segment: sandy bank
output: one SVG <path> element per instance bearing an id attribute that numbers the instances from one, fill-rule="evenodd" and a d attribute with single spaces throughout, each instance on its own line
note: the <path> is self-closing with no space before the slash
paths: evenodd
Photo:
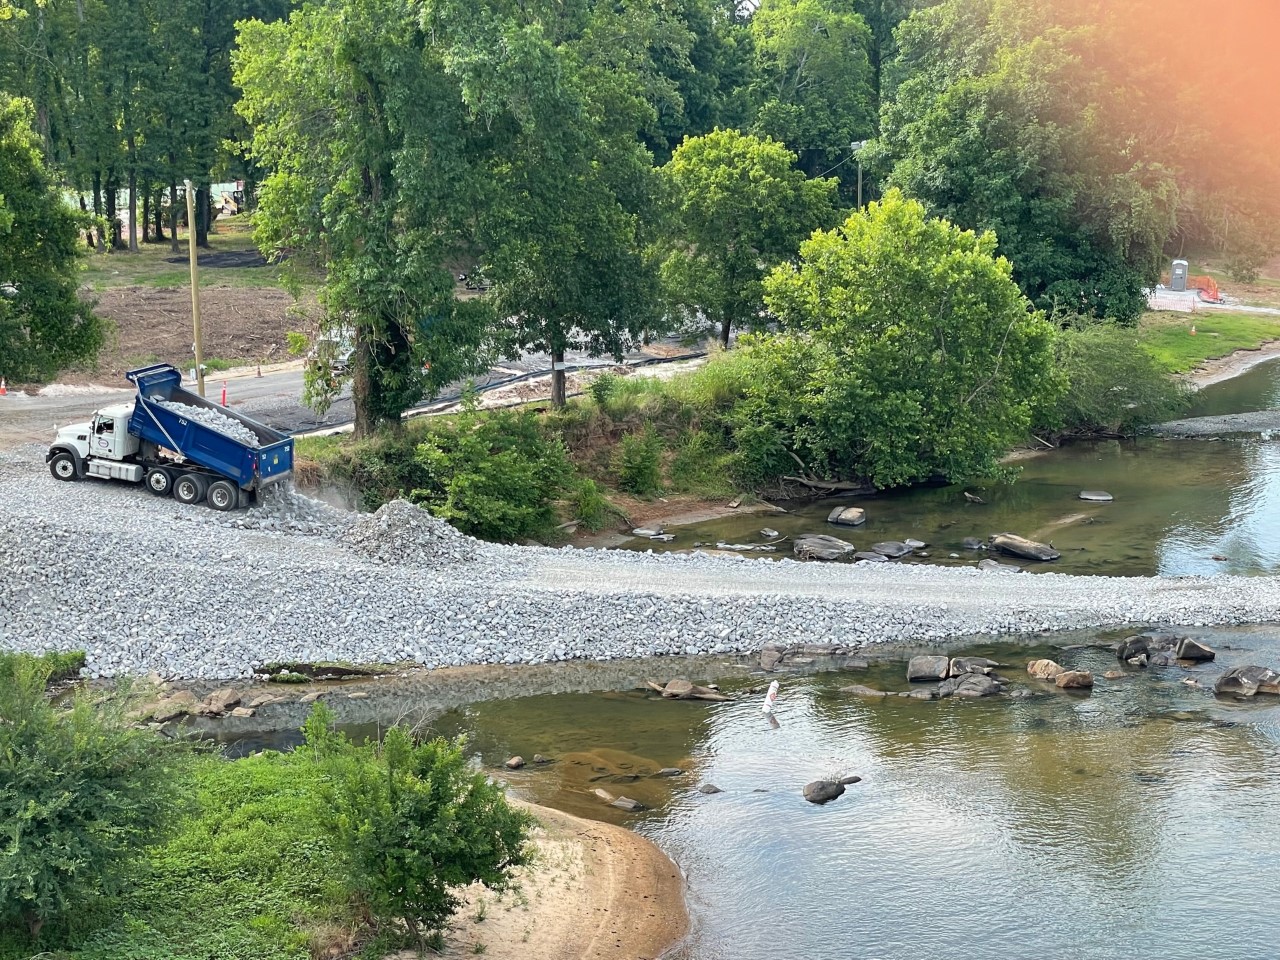
<path id="1" fill-rule="evenodd" d="M 541 822 L 532 839 L 537 852 L 533 863 L 517 871 L 520 886 L 500 895 L 477 886 L 468 890 L 440 957 L 457 959 L 481 954 L 494 960 L 645 960 L 660 957 L 687 933 L 688 921 L 684 900 L 684 880 L 678 869 L 653 843 L 623 828 L 583 819 L 545 807 L 524 804 Z M 415 955 L 403 952 L 396 960 L 409 960 Z"/>
<path id="2" fill-rule="evenodd" d="M 1187 381 L 1198 389 L 1239 376 L 1254 366 L 1280 356 L 1280 340 L 1261 344 L 1258 348 L 1237 350 L 1223 357 L 1207 360 L 1185 376 Z"/>

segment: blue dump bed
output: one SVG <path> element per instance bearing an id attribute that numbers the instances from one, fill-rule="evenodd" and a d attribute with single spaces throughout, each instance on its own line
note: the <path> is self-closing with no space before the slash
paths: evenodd
<path id="1" fill-rule="evenodd" d="M 165 363 L 128 371 L 126 377 L 137 386 L 134 409 L 128 425 L 129 432 L 139 438 L 180 454 L 191 462 L 226 477 L 245 490 L 289 477 L 292 469 L 293 438 L 182 388 L 180 371 Z M 187 407 L 211 410 L 242 425 L 258 440 L 256 445 L 202 422 L 194 417 L 165 407 L 159 401 L 175 402 Z"/>

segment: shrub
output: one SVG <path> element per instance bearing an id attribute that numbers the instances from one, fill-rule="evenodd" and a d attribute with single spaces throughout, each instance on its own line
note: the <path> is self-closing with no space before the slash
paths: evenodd
<path id="1" fill-rule="evenodd" d="M 597 484 L 592 479 L 583 479 L 575 492 L 572 503 L 573 515 L 584 527 L 593 532 L 599 531 L 620 515 L 617 510 L 601 492 Z"/>
<path id="2" fill-rule="evenodd" d="M 617 374 L 606 372 L 601 374 L 587 386 L 588 392 L 598 407 L 604 408 L 615 389 L 620 379 Z"/>
<path id="3" fill-rule="evenodd" d="M 625 436 L 619 444 L 614 459 L 614 467 L 619 488 L 639 496 L 655 496 L 663 491 L 661 469 L 662 441 L 652 426 L 646 426 L 642 431 Z"/>
<path id="4" fill-rule="evenodd" d="M 1078 321 L 1057 333 L 1055 344 L 1057 368 L 1068 383 L 1065 392 L 1037 414 L 1037 427 L 1048 429 L 1092 433 L 1101 432 L 1131 434 L 1145 424 L 1171 418 L 1187 406 L 1189 394 L 1185 387 L 1170 377 L 1165 367 L 1143 348 L 1135 331 L 1104 322 Z"/>
<path id="5" fill-rule="evenodd" d="M 731 466 L 734 457 L 726 450 L 723 440 L 714 434 L 704 430 L 692 430 L 683 435 L 677 447 L 668 471 L 673 490 L 705 497 L 731 497 L 735 491 Z"/>
<path id="6" fill-rule="evenodd" d="M 176 821 L 178 773 L 190 754 L 188 746 L 133 727 L 126 715 L 133 703 L 126 690 L 95 705 L 86 691 L 74 694 L 68 707 L 51 703 L 44 692 L 53 666 L 48 662 L 20 654 L 0 653 L 0 929 L 22 929 L 35 940 L 46 924 L 79 911 L 99 895 L 118 893 L 133 875 L 147 847 L 167 834 Z"/>
<path id="7" fill-rule="evenodd" d="M 573 478 L 573 470 L 561 441 L 545 434 L 534 412 L 503 412 L 491 414 L 470 414 L 434 423 L 415 451 L 414 485 L 409 497 L 465 532 L 487 540 L 510 541 L 551 536 L 558 521 L 553 505 Z"/>
<path id="8" fill-rule="evenodd" d="M 510 884 L 512 868 L 527 862 L 526 838 L 533 818 L 509 806 L 500 786 L 467 766 L 463 740 L 416 743 L 402 727 L 393 727 L 379 746 L 354 748 L 330 728 L 319 734 L 322 723 L 308 724 L 308 746 L 329 757 L 334 774 L 327 806 L 330 826 L 349 875 L 349 883 L 378 919 L 402 921 L 416 941 L 423 942 L 425 932 L 439 931 L 460 905 L 455 890 L 477 881 L 496 891 Z"/>

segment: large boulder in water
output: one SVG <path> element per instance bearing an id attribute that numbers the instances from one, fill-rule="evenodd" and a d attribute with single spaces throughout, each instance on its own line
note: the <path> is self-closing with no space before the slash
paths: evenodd
<path id="1" fill-rule="evenodd" d="M 911 658 L 908 665 L 907 674 L 907 679 L 912 682 L 941 680 L 946 678 L 949 672 L 950 662 L 949 657 L 924 655 Z"/>
<path id="2" fill-rule="evenodd" d="M 1265 667 L 1248 665 L 1231 669 L 1221 676 L 1214 685 L 1214 694 L 1250 697 L 1258 693 L 1271 694 L 1280 694 L 1280 673 Z"/>
<path id="3" fill-rule="evenodd" d="M 982 657 L 960 657 L 950 660 L 949 677 L 958 677 L 969 673 L 989 675 L 993 669 L 1000 666 L 999 662 Z"/>
<path id="4" fill-rule="evenodd" d="M 826 560 L 839 560 L 855 552 L 857 547 L 836 537 L 820 534 L 805 534 L 796 539 L 793 548 L 794 554 L 803 559 Z"/>
<path id="5" fill-rule="evenodd" d="M 1175 651 L 1175 659 L 1197 662 L 1213 661 L 1216 657 L 1216 651 L 1190 637 L 1179 640 Z"/>
<path id="6" fill-rule="evenodd" d="M 857 507 L 836 507 L 828 515 L 827 522 L 839 525 L 857 526 L 863 523 L 866 518 L 865 509 Z"/>
<path id="7" fill-rule="evenodd" d="M 1150 644 L 1148 637 L 1139 635 L 1126 638 L 1121 643 L 1117 651 L 1117 659 L 1123 662 L 1127 662 L 1137 657 L 1149 654 Z"/>
<path id="8" fill-rule="evenodd" d="M 940 684 L 937 690 L 937 697 L 942 698 L 954 696 L 961 698 L 978 698 L 994 695 L 1002 692 L 1003 687 L 995 678 L 979 673 L 970 673 L 949 679 Z"/>
<path id="9" fill-rule="evenodd" d="M 994 536 L 991 541 L 991 547 L 1006 554 L 1023 558 L 1041 561 L 1051 561 L 1060 558 L 1060 553 L 1050 545 L 1040 543 L 1009 533 L 1002 533 Z"/>
<path id="10" fill-rule="evenodd" d="M 1066 672 L 1065 668 L 1050 659 L 1040 659 L 1029 662 L 1027 670 L 1029 675 L 1034 678 L 1044 680 L 1053 680 L 1058 676 Z"/>
<path id="11" fill-rule="evenodd" d="M 844 794 L 846 785 L 860 782 L 861 778 L 856 776 L 850 776 L 837 781 L 822 780 L 809 783 L 803 789 L 804 798 L 812 803 L 820 805 L 825 804 Z"/>
<path id="12" fill-rule="evenodd" d="M 871 549 L 876 553 L 891 559 L 897 559 L 911 552 L 912 548 L 902 542 L 896 541 L 886 541 L 874 544 Z"/>

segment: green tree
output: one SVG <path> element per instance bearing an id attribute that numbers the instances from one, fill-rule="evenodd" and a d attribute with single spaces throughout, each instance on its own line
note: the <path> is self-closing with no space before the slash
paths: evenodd
<path id="1" fill-rule="evenodd" d="M 1143 97 L 1090 55 L 1101 28 L 1094 24 L 1069 19 L 1065 6 L 1044 0 L 950 0 L 911 16 L 898 30 L 903 62 L 910 74 L 882 115 L 882 137 L 871 158 L 888 172 L 888 183 L 924 201 L 934 213 L 969 229 L 994 231 L 1023 291 L 1040 307 L 1133 323 L 1145 308 L 1144 290 L 1158 279 L 1163 247 L 1174 226 L 1179 194 L 1173 170 L 1133 132 L 1143 110 Z"/>
<path id="2" fill-rule="evenodd" d="M 906 485 L 938 475 L 953 480 L 990 473 L 1009 446 L 1024 436 L 1038 408 L 1052 403 L 1061 387 L 1053 368 L 1053 327 L 1042 314 L 1032 311 L 1013 280 L 1009 261 L 996 256 L 996 238 L 990 232 L 978 235 L 926 215 L 923 205 L 891 190 L 884 199 L 849 217 L 838 230 L 817 233 L 801 246 L 801 265 L 781 265 L 766 279 L 766 303 L 798 346 L 792 354 L 769 343 L 755 349 L 777 354 L 781 368 L 768 385 L 788 394 L 776 398 L 777 413 L 759 411 L 766 418 L 783 424 L 794 445 L 791 451 L 819 478 L 866 479 L 880 487 Z"/>
<path id="3" fill-rule="evenodd" d="M 837 0 L 763 0 L 749 21 L 756 61 L 755 93 L 758 107 L 751 131 L 779 141 L 798 154 L 800 167 L 813 177 L 849 158 L 851 143 L 872 136 L 877 105 L 873 70 L 868 54 L 873 38 L 865 20 L 847 4 Z"/>
<path id="4" fill-rule="evenodd" d="M 470 3 L 443 0 L 425 7 L 422 22 L 439 46 L 477 128 L 493 132 L 475 160 L 487 174 L 485 201 L 477 215 L 477 238 L 491 290 L 489 298 L 505 324 L 508 350 L 549 352 L 553 363 L 552 403 L 563 406 L 565 399 L 564 357 L 569 348 L 620 359 L 626 349 L 660 320 L 656 267 L 645 258 L 657 187 L 651 158 L 639 137 L 655 130 L 657 104 L 677 102 L 672 84 L 654 71 L 650 50 L 671 33 L 653 3 L 616 6 L 610 4 L 494 3 L 480 19 Z"/>
<path id="5" fill-rule="evenodd" d="M 793 166 L 797 158 L 780 143 L 728 130 L 686 140 L 661 171 L 668 188 L 672 208 L 664 244 L 667 253 L 661 272 L 672 303 L 691 316 L 701 315 L 718 326 L 721 343 L 727 346 L 734 326 L 758 325 L 763 315 L 761 279 L 772 266 L 795 256 L 801 240 L 834 219 L 835 180 L 808 178 Z"/>
<path id="6" fill-rule="evenodd" d="M 0 94 L 0 284 L 6 285 L 0 293 L 0 375 L 12 381 L 45 381 L 73 363 L 93 361 L 104 339 L 104 326 L 78 294 L 77 263 L 80 252 L 79 233 L 90 221 L 68 205 L 43 165 L 38 138 L 31 127 L 32 111 L 28 102 Z"/>
<path id="7" fill-rule="evenodd" d="M 380 423 L 397 423 L 403 410 L 447 384 L 482 369 L 490 312 L 483 302 L 459 302 L 454 295 L 454 278 L 445 266 L 470 228 L 481 185 L 464 107 L 457 84 L 446 75 L 441 55 L 419 23 L 417 4 L 407 0 L 338 0 L 304 7 L 282 22 L 243 22 L 234 64 L 236 81 L 244 92 L 238 109 L 253 128 L 252 158 L 271 171 L 262 186 L 256 223 L 259 246 L 272 255 L 287 255 L 292 264 L 318 266 L 326 275 L 321 292 L 327 333 L 339 340 L 349 331 L 355 343 L 351 377 L 358 436 L 369 435 Z M 342 384 L 323 370 L 311 369 L 307 394 L 318 408 L 325 409 Z"/>
<path id="8" fill-rule="evenodd" d="M 97 703 L 87 692 L 75 695 L 69 707 L 54 705 L 45 695 L 50 665 L 29 656 L 0 652 L 0 931 L 22 929 L 34 941 L 46 924 L 77 912 L 96 896 L 120 892 L 150 845 L 163 837 L 175 820 L 180 772 L 190 750 L 182 744 L 136 727 L 125 714 L 132 701 L 121 695 Z"/>
<path id="9" fill-rule="evenodd" d="M 533 818 L 509 806 L 501 787 L 470 767 L 463 751 L 464 743 L 438 739 L 416 744 L 403 727 L 391 727 L 382 743 L 370 751 L 350 746 L 326 724 L 329 717 L 323 712 L 311 716 L 305 729 L 310 747 L 330 757 L 335 773 L 328 806 L 336 844 L 345 860 L 352 886 L 378 919 L 402 921 L 416 941 L 441 928 L 460 904 L 455 891 L 476 881 L 500 891 L 511 882 L 511 870 L 527 861 L 526 837 Z"/>

